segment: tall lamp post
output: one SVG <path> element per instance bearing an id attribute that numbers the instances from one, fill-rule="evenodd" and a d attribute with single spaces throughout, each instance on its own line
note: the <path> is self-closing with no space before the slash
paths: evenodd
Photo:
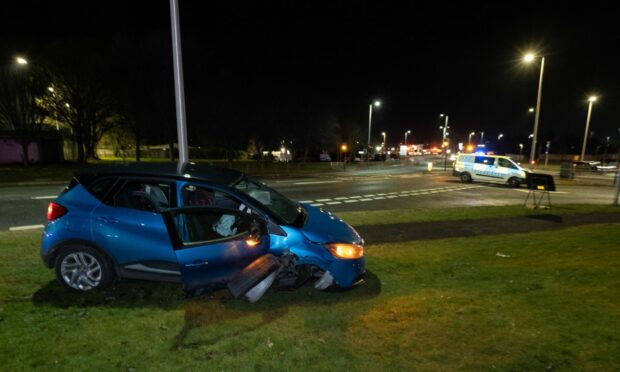
<path id="1" fill-rule="evenodd" d="M 530 158 L 530 163 L 533 167 L 535 160 L 535 153 L 536 149 L 538 128 L 539 122 L 541 101 L 542 87 L 544 70 L 545 58 L 543 55 L 541 59 L 540 73 L 539 80 L 537 96 L 537 102 L 535 110 L 535 117 Z M 535 54 L 531 53 L 524 54 L 523 61 L 526 63 L 532 63 L 536 58 Z"/>
<path id="2" fill-rule="evenodd" d="M 587 142 L 587 138 L 589 127 L 590 122 L 593 103 L 597 100 L 597 96 L 592 96 L 588 98 L 588 103 L 589 101 L 587 116 L 583 142 L 580 160 L 583 161 L 585 155 Z"/>
<path id="3" fill-rule="evenodd" d="M 443 126 L 439 126 L 441 127 L 439 128 L 443 130 L 442 142 L 445 142 L 446 139 L 449 134 L 447 131 L 450 127 L 448 125 L 448 115 L 440 114 L 440 117 L 444 117 L 445 115 L 445 122 Z"/>
<path id="4" fill-rule="evenodd" d="M 469 135 L 468 140 L 468 144 L 471 144 L 471 138 L 474 134 L 475 136 L 475 132 L 471 132 Z"/>
<path id="5" fill-rule="evenodd" d="M 376 102 L 370 104 L 369 107 L 369 111 L 368 132 L 368 136 L 366 152 L 367 154 L 367 160 L 369 157 L 369 151 L 371 144 L 370 145 L 371 135 L 371 130 L 372 116 L 373 106 L 378 107 L 382 104 L 379 100 L 374 101 Z"/>
<path id="6" fill-rule="evenodd" d="M 404 145 L 407 146 L 407 138 L 408 134 L 412 133 L 411 132 L 411 130 L 407 130 L 404 134 Z"/>

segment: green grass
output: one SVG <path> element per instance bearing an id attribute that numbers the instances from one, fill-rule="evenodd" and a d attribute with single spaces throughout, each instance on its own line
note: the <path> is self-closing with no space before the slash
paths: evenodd
<path id="1" fill-rule="evenodd" d="M 618 370 L 620 366 L 620 248 L 620 224 L 603 224 L 567 228 L 552 232 L 510 234 L 374 245 L 367 247 L 368 281 L 361 287 L 343 293 L 324 293 L 307 286 L 291 292 L 270 292 L 256 304 L 230 299 L 225 291 L 216 292 L 214 299 L 185 300 L 178 285 L 132 281 L 123 281 L 112 289 L 80 296 L 66 292 L 54 280 L 52 272 L 42 266 L 38 251 L 40 232 L 0 232 L 0 364 L 3 370 L 178 370 L 367 370 L 546 370 Z"/>
<path id="2" fill-rule="evenodd" d="M 551 213 L 557 215 L 592 213 L 620 213 L 620 208 L 609 205 L 559 205 L 555 206 L 551 209 L 540 209 L 534 210 L 525 208 L 522 205 L 506 206 L 499 208 L 495 206 L 479 206 L 464 208 L 430 208 L 386 210 L 340 212 L 336 215 L 354 226 L 405 223 L 430 222 L 435 221 L 451 221 L 473 219 L 500 218 L 520 217 L 530 215 L 547 214 Z"/>

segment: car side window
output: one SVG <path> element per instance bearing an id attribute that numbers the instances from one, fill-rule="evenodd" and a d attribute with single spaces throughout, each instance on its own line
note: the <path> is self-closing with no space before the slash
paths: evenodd
<path id="1" fill-rule="evenodd" d="M 204 187 L 190 184 L 185 186 L 182 193 L 182 202 L 183 206 L 213 206 L 223 208 L 236 209 L 240 209 L 241 203 L 235 199 L 219 191 Z"/>
<path id="2" fill-rule="evenodd" d="M 513 169 L 517 169 L 517 167 L 511 161 L 507 159 L 499 158 L 498 160 L 498 164 L 501 168 L 502 167 Z"/>
<path id="3" fill-rule="evenodd" d="M 476 156 L 475 159 L 475 163 L 487 165 L 493 165 L 495 159 L 490 157 L 482 156 Z"/>
<path id="4" fill-rule="evenodd" d="M 114 196 L 113 203 L 114 206 L 151 212 L 159 212 L 170 207 L 171 193 L 170 183 L 165 182 L 147 181 L 141 181 L 133 180 L 127 182 L 118 193 Z"/>
<path id="5" fill-rule="evenodd" d="M 178 231 L 180 240 L 184 245 L 201 243 L 204 244 L 225 240 L 247 234 L 251 229 L 248 219 L 239 214 L 216 210 L 188 210 L 175 214 L 174 222 Z"/>
<path id="6" fill-rule="evenodd" d="M 88 191 L 98 199 L 102 201 L 105 196 L 110 190 L 116 181 L 116 178 L 105 178 L 95 182 L 89 189 Z"/>

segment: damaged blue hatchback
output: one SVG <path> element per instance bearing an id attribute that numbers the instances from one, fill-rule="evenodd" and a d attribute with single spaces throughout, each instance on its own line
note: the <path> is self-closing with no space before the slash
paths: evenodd
<path id="1" fill-rule="evenodd" d="M 245 297 L 252 302 L 257 301 L 273 284 L 279 288 L 295 288 L 313 279 L 315 288 L 322 290 L 338 288 L 346 289 L 362 282 L 365 269 L 363 240 L 352 227 L 332 214 L 311 206 L 295 202 L 263 184 L 231 169 L 188 163 L 179 172 L 175 163 L 163 164 L 133 164 L 109 166 L 88 166 L 80 169 L 60 196 L 50 203 L 48 210 L 48 223 L 43 232 L 41 254 L 46 265 L 54 269 L 59 282 L 71 290 L 86 291 L 103 287 L 121 278 L 182 282 L 184 290 L 190 294 L 227 286 L 235 298 Z"/>

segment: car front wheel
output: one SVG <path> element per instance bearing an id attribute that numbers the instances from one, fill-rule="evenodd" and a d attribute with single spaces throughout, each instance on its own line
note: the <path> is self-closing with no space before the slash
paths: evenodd
<path id="1" fill-rule="evenodd" d="M 62 250 L 56 260 L 55 265 L 55 270 L 57 278 L 63 285 L 69 289 L 80 292 L 101 288 L 110 283 L 113 276 L 112 268 L 108 260 L 98 251 L 92 247 L 84 246 L 71 246 Z"/>

